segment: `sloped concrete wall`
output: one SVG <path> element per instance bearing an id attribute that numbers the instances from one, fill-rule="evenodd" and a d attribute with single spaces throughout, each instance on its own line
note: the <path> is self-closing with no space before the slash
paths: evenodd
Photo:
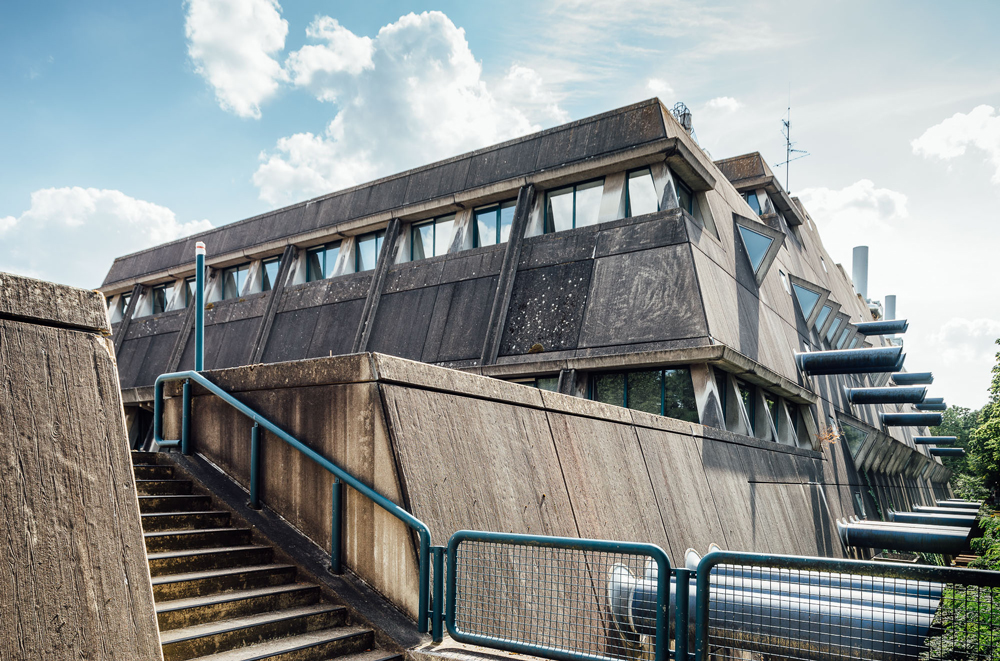
<path id="1" fill-rule="evenodd" d="M 0 659 L 121 659 L 153 660 L 162 659 L 118 381 L 103 298 L 100 294 L 0 273 L 0 506 L 0 637 Z"/>

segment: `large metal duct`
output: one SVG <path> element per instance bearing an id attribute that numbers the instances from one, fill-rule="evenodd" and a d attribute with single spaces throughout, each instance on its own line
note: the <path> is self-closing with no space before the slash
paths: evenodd
<path id="1" fill-rule="evenodd" d="M 872 548 L 957 555 L 967 549 L 971 527 L 940 526 L 866 521 L 851 522 L 837 521 L 837 527 L 844 545 Z"/>
<path id="2" fill-rule="evenodd" d="M 863 322 L 856 324 L 857 333 L 867 336 L 886 335 L 905 333 L 908 327 L 908 320 L 881 320 L 883 321 Z"/>
<path id="3" fill-rule="evenodd" d="M 969 508 L 971 507 L 980 508 L 984 501 L 970 501 L 963 499 L 952 498 L 954 499 L 942 499 L 936 500 L 936 504 L 940 507 L 958 507 Z"/>
<path id="4" fill-rule="evenodd" d="M 901 372 L 892 374 L 891 378 L 894 383 L 899 386 L 920 385 L 928 385 L 933 383 L 933 376 L 931 372 Z"/>
<path id="5" fill-rule="evenodd" d="M 857 405 L 878 404 L 917 403 L 924 401 L 927 389 L 923 385 L 914 387 L 885 387 L 863 388 L 844 388 L 845 396 L 849 403 Z"/>
<path id="6" fill-rule="evenodd" d="M 967 452 L 962 448 L 934 447 L 929 449 L 929 453 L 933 456 L 954 457 L 964 456 Z"/>
<path id="7" fill-rule="evenodd" d="M 879 416 L 883 424 L 887 426 L 924 427 L 936 426 L 942 424 L 942 415 L 938 413 L 923 412 L 919 413 L 888 413 L 880 412 Z"/>
<path id="8" fill-rule="evenodd" d="M 858 246 L 853 249 L 852 259 L 852 269 L 853 283 L 855 290 L 862 298 L 866 302 L 868 302 L 868 295 L 867 291 L 868 281 L 868 266 L 869 250 L 868 246 Z"/>
<path id="9" fill-rule="evenodd" d="M 938 514 L 919 512 L 898 512 L 890 510 L 889 515 L 890 521 L 904 523 L 926 525 L 939 525 L 965 527 L 972 527 L 976 524 L 977 516 L 963 513 L 950 514 Z"/>
<path id="10" fill-rule="evenodd" d="M 887 372 L 894 372 L 901 369 L 905 356 L 902 352 L 902 347 L 878 347 L 872 348 L 820 351 L 795 354 L 796 363 L 800 370 L 809 374 L 817 375 Z"/>
<path id="11" fill-rule="evenodd" d="M 979 510 L 978 506 L 971 505 L 965 508 L 930 506 L 917 505 L 912 507 L 914 512 L 936 514 L 953 515 L 957 514 L 978 515 Z"/>
<path id="12" fill-rule="evenodd" d="M 923 402 L 919 403 L 916 407 L 918 410 L 925 411 L 943 411 L 947 409 L 947 406 L 944 401 L 944 397 L 939 397 L 935 398 L 925 398 Z"/>
<path id="13" fill-rule="evenodd" d="M 957 442 L 957 437 L 951 436 L 916 436 L 912 438 L 915 445 L 950 445 Z"/>

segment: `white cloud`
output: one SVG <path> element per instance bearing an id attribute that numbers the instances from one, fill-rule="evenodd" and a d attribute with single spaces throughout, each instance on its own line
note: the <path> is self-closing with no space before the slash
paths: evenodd
<path id="1" fill-rule="evenodd" d="M 739 101 L 732 97 L 724 96 L 711 99 L 706 105 L 710 109 L 730 113 L 737 111 L 742 105 Z"/>
<path id="2" fill-rule="evenodd" d="M 283 50 L 288 29 L 287 21 L 281 18 L 278 0 L 188 0 L 185 31 L 188 42 L 188 52 L 198 72 L 211 84 L 221 107 L 241 117 L 259 118 L 261 104 L 275 94 L 286 75 L 279 62 L 271 56 Z"/>
<path id="3" fill-rule="evenodd" d="M 262 162 L 252 179 L 264 201 L 277 205 L 328 192 L 384 175 L 539 130 L 544 123 L 564 121 L 567 117 L 535 71 L 519 65 L 513 66 L 491 91 L 461 29 L 440 11 L 406 15 L 381 29 L 373 40 L 356 36 L 328 17 L 318 18 L 310 25 L 307 36 L 325 43 L 306 46 L 288 56 L 288 66 L 296 83 L 308 88 L 319 100 L 336 101 L 339 111 L 322 133 L 298 133 L 278 141 L 273 152 L 262 154 Z"/>
<path id="4" fill-rule="evenodd" d="M 657 78 L 651 78 L 647 80 L 646 86 L 646 90 L 654 96 L 658 97 L 661 101 L 668 102 L 674 94 L 674 89 L 665 80 Z"/>
<path id="5" fill-rule="evenodd" d="M 163 206 L 130 197 L 119 191 L 76 187 L 40 189 L 31 194 L 31 207 L 18 217 L 0 218 L 0 271 L 7 271 L 83 287 L 95 287 L 100 284 L 115 257 L 211 228 L 208 220 L 178 222 L 173 211 Z"/>
<path id="6" fill-rule="evenodd" d="M 1000 184 L 1000 116 L 995 108 L 988 105 L 979 105 L 968 114 L 958 113 L 929 128 L 918 138 L 911 142 L 914 154 L 949 160 L 964 155 L 968 147 L 975 147 L 985 152 L 989 161 L 996 169 L 992 178 L 993 183 Z"/>
<path id="7" fill-rule="evenodd" d="M 814 219 L 834 223 L 851 221 L 859 218 L 864 221 L 884 222 L 908 217 L 907 198 L 905 194 L 885 188 L 876 188 L 871 180 L 863 179 L 851 185 L 838 190 L 821 187 L 804 189 L 798 194 Z"/>
<path id="8" fill-rule="evenodd" d="M 1000 336 L 1000 320 L 984 318 L 969 319 L 962 317 L 955 317 L 948 320 L 935 331 L 914 334 L 905 341 L 907 353 L 919 357 L 919 369 L 933 371 L 935 379 L 932 389 L 935 393 L 947 395 L 946 403 L 974 408 L 982 406 L 988 399 L 988 389 L 991 379 L 991 368 L 996 363 L 995 355 L 1000 348 L 994 343 Z M 917 369 L 915 361 L 910 369 Z"/>

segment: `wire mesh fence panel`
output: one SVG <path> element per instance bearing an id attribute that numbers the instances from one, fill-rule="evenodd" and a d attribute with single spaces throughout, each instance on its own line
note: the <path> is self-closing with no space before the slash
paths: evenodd
<path id="1" fill-rule="evenodd" d="M 626 621 L 612 613 L 612 581 L 631 576 L 630 588 L 643 579 L 655 590 L 658 564 L 650 555 L 632 550 L 624 551 L 618 543 L 587 540 L 570 540 L 484 533 L 470 533 L 478 538 L 464 538 L 449 545 L 448 600 L 448 628 L 455 640 L 556 659 L 635 659 L 644 656 L 654 657 L 656 630 L 649 627 L 638 631 Z M 657 606 L 654 602 L 649 614 L 654 621 Z M 670 570 L 662 556 L 667 582 Z M 662 609 L 666 618 L 665 598 Z"/>
<path id="2" fill-rule="evenodd" d="M 698 640 L 700 659 L 834 660 L 838 659 L 901 660 L 1000 659 L 1000 573 L 933 567 L 902 567 L 877 563 L 810 558 L 768 557 L 751 558 L 751 554 L 729 554 L 731 559 L 704 562 L 699 568 Z M 702 588 L 707 588 L 707 604 L 702 600 Z"/>

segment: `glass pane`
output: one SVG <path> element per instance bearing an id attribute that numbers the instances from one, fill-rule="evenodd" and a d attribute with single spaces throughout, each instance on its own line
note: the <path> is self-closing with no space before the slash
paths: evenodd
<path id="1" fill-rule="evenodd" d="M 323 262 L 325 255 L 325 251 L 321 249 L 307 251 L 307 282 L 316 281 L 324 278 L 325 271 Z"/>
<path id="2" fill-rule="evenodd" d="M 262 284 L 262 291 L 269 291 L 274 287 L 280 265 L 280 260 L 271 260 L 263 263 Z"/>
<path id="3" fill-rule="evenodd" d="M 547 196 L 546 219 L 546 232 L 555 232 L 567 230 L 573 228 L 573 188 L 567 188 L 550 192 Z"/>
<path id="4" fill-rule="evenodd" d="M 750 387 L 743 383 L 737 381 L 737 388 L 739 393 L 751 425 L 751 426 L 755 426 L 755 409 L 752 394 Z"/>
<path id="5" fill-rule="evenodd" d="M 658 212 L 658 204 L 656 192 L 649 168 L 629 173 L 628 178 L 628 216 L 635 216 Z"/>
<path id="6" fill-rule="evenodd" d="M 658 369 L 653 371 L 632 372 L 627 374 L 627 404 L 628 408 L 660 415 L 662 410 L 661 403 L 661 373 Z"/>
<path id="7" fill-rule="evenodd" d="M 575 227 L 582 227 L 598 223 L 601 200 L 603 192 L 603 180 L 577 185 L 576 192 Z"/>
<path id="8" fill-rule="evenodd" d="M 162 312 L 166 309 L 166 290 L 162 287 L 157 287 L 152 290 L 152 313 L 155 314 Z"/>
<path id="9" fill-rule="evenodd" d="M 331 246 L 327 246 L 324 252 L 325 253 L 324 262 L 324 277 L 328 278 L 332 276 L 336 267 L 336 264 L 339 257 L 340 243 L 339 241 Z"/>
<path id="10" fill-rule="evenodd" d="M 228 299 L 237 298 L 239 295 L 239 285 L 237 277 L 237 269 L 225 269 L 223 277 L 223 299 Z"/>
<path id="11" fill-rule="evenodd" d="M 696 423 L 699 422 L 694 390 L 689 370 L 685 368 L 663 370 L 664 394 L 664 403 L 662 415 L 673 418 Z"/>
<path id="12" fill-rule="evenodd" d="M 536 387 L 542 390 L 555 392 L 558 387 L 558 377 L 541 377 L 536 380 Z"/>
<path id="13" fill-rule="evenodd" d="M 594 376 L 593 399 L 597 401 L 618 406 L 624 406 L 624 387 L 625 379 L 624 374 L 619 373 L 617 374 L 603 374 Z"/>
<path id="14" fill-rule="evenodd" d="M 742 226 L 738 226 L 755 274 L 758 271 L 768 250 L 773 242 L 773 239 L 757 232 Z"/>
<path id="15" fill-rule="evenodd" d="M 859 339 L 860 338 L 857 337 L 853 338 L 849 346 L 850 349 L 854 349 L 858 344 L 859 343 Z"/>
<path id="16" fill-rule="evenodd" d="M 376 264 L 378 254 L 377 237 L 376 233 L 371 233 L 358 238 L 356 256 L 356 272 L 362 272 L 373 269 Z"/>
<path id="17" fill-rule="evenodd" d="M 516 202 L 513 201 L 501 204 L 500 215 L 500 237 L 499 241 L 502 243 L 508 241 L 514 217 Z"/>
<path id="18" fill-rule="evenodd" d="M 131 293 L 122 295 L 120 300 L 122 315 L 127 310 L 130 303 L 131 297 Z"/>
<path id="19" fill-rule="evenodd" d="M 837 331 L 841 324 L 841 319 L 835 319 L 827 333 L 826 338 L 828 342 L 832 343 Z"/>
<path id="20" fill-rule="evenodd" d="M 777 402 L 775 398 L 771 395 L 765 394 L 764 397 L 771 419 L 772 423 L 776 424 L 778 417 L 778 411 Z"/>
<path id="21" fill-rule="evenodd" d="M 187 307 L 193 303 L 195 299 L 196 295 L 196 278 L 189 278 L 185 281 L 187 285 L 185 295 L 185 307 Z"/>
<path id="22" fill-rule="evenodd" d="M 433 223 L 425 223 L 425 224 L 413 226 L 411 232 L 411 260 L 416 261 L 433 255 L 433 238 L 434 230 Z"/>
<path id="23" fill-rule="evenodd" d="M 832 310 L 831 306 L 825 305 L 820 312 L 815 323 L 815 328 L 818 330 L 822 329 L 823 325 L 829 316 L 829 315 Z"/>
<path id="24" fill-rule="evenodd" d="M 681 208 L 693 215 L 693 195 L 690 189 L 684 184 L 678 180 L 675 180 L 676 184 L 678 201 Z"/>
<path id="25" fill-rule="evenodd" d="M 844 343 L 845 343 L 850 332 L 850 328 L 845 327 L 842 332 L 838 340 L 836 347 L 839 349 L 843 348 Z"/>
<path id="26" fill-rule="evenodd" d="M 842 423 L 841 425 L 844 436 L 847 441 L 852 457 L 856 456 L 861 447 L 868 436 L 868 433 L 861 429 L 846 423 Z"/>
<path id="27" fill-rule="evenodd" d="M 757 215 L 761 215 L 761 209 L 758 198 L 755 192 L 751 192 L 747 194 L 746 199 L 749 205 L 754 211 Z"/>
<path id="28" fill-rule="evenodd" d="M 796 284 L 792 285 L 801 310 L 804 317 L 808 319 L 812 313 L 816 305 L 820 298 L 820 294 L 811 290 L 807 289 Z"/>
<path id="29" fill-rule="evenodd" d="M 474 219 L 476 226 L 476 246 L 490 246 L 495 244 L 497 239 L 497 219 L 499 207 L 492 207 L 474 211 Z"/>
<path id="30" fill-rule="evenodd" d="M 455 216 L 452 215 L 435 221 L 434 255 L 437 256 L 447 254 L 452 241 L 454 230 L 454 222 Z"/>

